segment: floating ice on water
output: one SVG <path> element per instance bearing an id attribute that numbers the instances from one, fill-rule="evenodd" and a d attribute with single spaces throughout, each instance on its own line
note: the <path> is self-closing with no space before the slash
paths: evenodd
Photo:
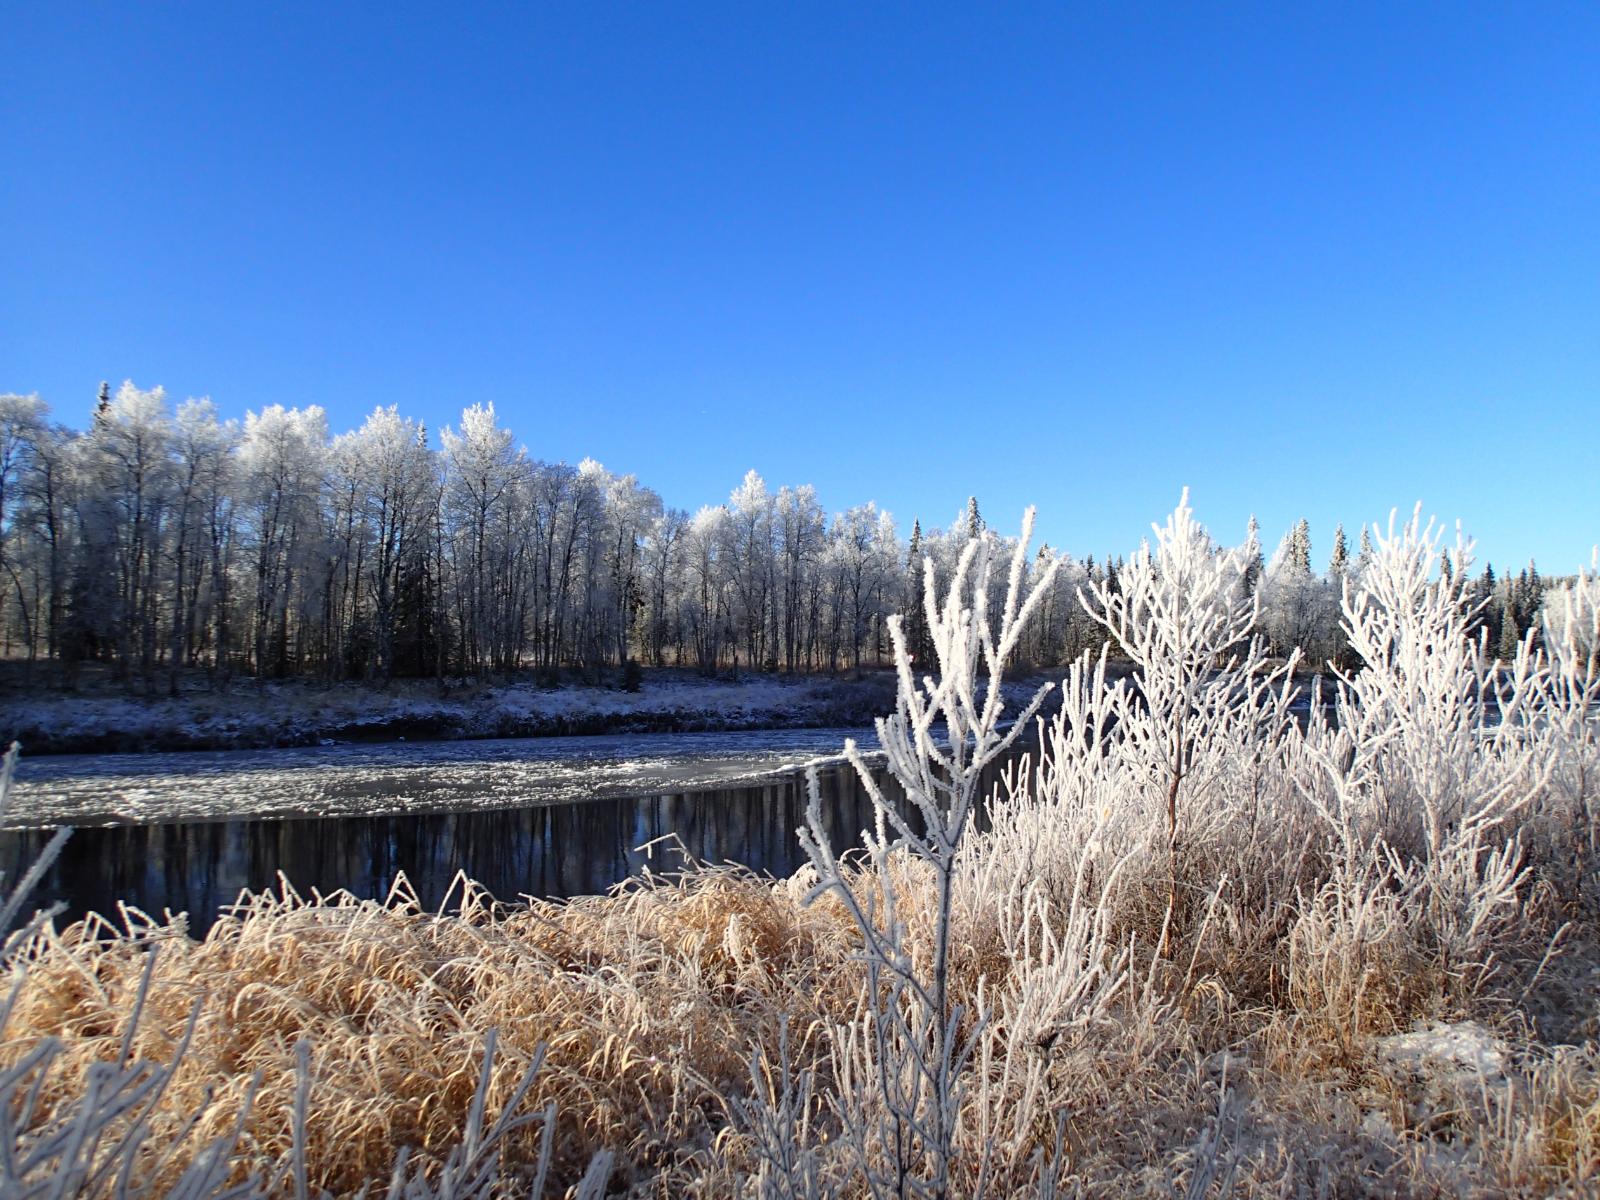
<path id="1" fill-rule="evenodd" d="M 871 731 L 837 728 L 357 745 L 322 745 L 292 749 L 128 755 L 65 756 L 21 761 L 9 825 L 13 827 L 273 816 L 337 816 L 384 812 L 523 807 L 654 793 L 677 793 L 742 783 L 816 762 L 837 761 L 845 738 L 854 737 L 865 749 L 877 746 Z"/>

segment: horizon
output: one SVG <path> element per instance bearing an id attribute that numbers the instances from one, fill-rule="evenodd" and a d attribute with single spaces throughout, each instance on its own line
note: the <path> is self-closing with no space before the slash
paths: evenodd
<path id="1" fill-rule="evenodd" d="M 1600 166 L 1592 152 L 1600 103 L 1600 11 L 1466 9 L 1202 15 L 1158 8 L 1123 14 L 820 9 L 787 14 L 551 7 L 531 14 L 287 7 L 270 15 L 179 7 L 86 15 L 40 8 L 7 16 L 14 82 L 0 127 L 0 221 L 13 230 L 0 263 L 0 390 L 39 394 L 63 424 L 86 425 L 99 379 L 214 399 L 221 414 L 320 404 L 337 432 L 390 403 L 437 431 L 484 401 L 536 459 L 603 462 L 687 510 L 722 502 L 750 468 L 774 487 L 812 483 L 830 514 L 872 499 L 901 523 L 944 527 L 973 494 L 992 528 L 1014 534 L 1028 504 L 1039 510 L 1036 538 L 1077 556 L 1128 553 L 1189 485 L 1197 515 L 1222 543 L 1237 544 L 1254 512 L 1268 553 L 1298 518 L 1309 520 L 1319 568 L 1339 522 L 1348 534 L 1416 503 L 1477 539 L 1479 561 L 1564 575 L 1587 565 L 1600 528 L 1590 429 L 1600 408 Z"/>

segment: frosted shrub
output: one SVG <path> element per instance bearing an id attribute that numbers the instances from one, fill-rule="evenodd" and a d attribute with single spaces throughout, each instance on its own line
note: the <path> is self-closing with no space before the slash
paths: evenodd
<path id="1" fill-rule="evenodd" d="M 1001 683 L 1003 665 L 1054 574 L 1053 567 L 1022 596 L 1031 510 L 1011 560 L 1002 609 L 990 619 L 994 543 L 985 535 L 968 540 L 941 603 L 931 562 L 927 565 L 924 608 L 939 675 L 914 678 L 910 650 L 900 617 L 889 622 L 899 682 L 896 713 L 876 723 L 890 772 L 916 815 L 909 821 L 881 790 L 852 740 L 845 749 L 873 803 L 876 827 L 865 832 L 865 861 L 858 867 L 842 862 L 828 842 L 815 772 L 810 777 L 810 805 L 800 836 L 817 876 L 808 900 L 830 895 L 844 906 L 862 939 L 866 973 L 865 1014 L 844 1033 L 835 1054 L 845 1130 L 854 1141 L 860 1174 L 874 1195 L 949 1195 L 965 1075 L 985 1014 L 964 1008 L 952 995 L 955 913 L 965 860 L 960 851 L 979 804 L 982 772 L 1007 751 L 1037 709 L 1047 689 L 1041 690 L 1007 731 Z M 923 945 L 911 938 L 907 920 L 919 914 L 929 928 Z"/>
<path id="2" fill-rule="evenodd" d="M 1395 884 L 1412 900 L 1446 966 L 1479 962 L 1516 922 L 1522 852 L 1509 818 L 1538 799 L 1548 774 L 1550 760 L 1534 735 L 1546 668 L 1527 637 L 1512 664 L 1497 664 L 1469 633 L 1474 610 L 1465 591 L 1471 545 L 1457 536 L 1448 571 L 1440 571 L 1442 531 L 1420 522 L 1420 507 L 1402 528 L 1374 529 L 1374 554 L 1357 588 L 1346 584 L 1343 605 L 1345 634 L 1363 666 L 1352 674 L 1338 674 L 1335 707 L 1337 733 L 1319 725 L 1314 741 L 1326 791 L 1312 791 L 1341 851 L 1341 885 L 1348 890 Z"/>
<path id="3" fill-rule="evenodd" d="M 1572 812 L 1594 800 L 1596 578 L 1584 574 L 1546 625 L 1549 660 L 1525 637 L 1513 662 L 1487 656 L 1465 581 L 1471 547 L 1459 540 L 1441 571 L 1441 532 L 1419 519 L 1378 532 L 1361 572 L 1342 573 L 1344 629 L 1356 667 L 1313 682 L 1309 718 L 1297 719 L 1296 661 L 1270 658 L 1243 551 L 1218 548 L 1190 511 L 1186 496 L 1114 583 L 1094 583 L 1079 599 L 1109 637 L 1068 667 L 1058 713 L 1040 725 L 1038 758 L 1013 762 L 992 796 L 972 794 L 977 771 L 1008 742 L 990 723 L 1004 650 L 1030 606 L 1018 603 L 1019 558 L 999 621 L 985 619 L 988 549 L 971 543 L 941 609 L 928 598 L 941 678 L 916 680 L 901 657 L 899 713 L 881 726 L 890 766 L 929 832 L 915 831 L 874 791 L 878 817 L 860 865 L 840 864 L 823 841 L 815 812 L 806 834 L 818 880 L 812 894 L 841 901 L 861 935 L 868 982 L 862 1017 L 838 1030 L 830 1052 L 833 1108 L 855 1172 L 874 1195 L 1050 1191 L 1073 1164 L 1051 1151 L 1077 1088 L 1114 1088 L 1115 1061 L 1189 1054 L 1206 1034 L 1192 1019 L 1201 996 L 1225 1013 L 1243 999 L 1288 1005 L 1301 1036 L 1355 1056 L 1370 1033 L 1402 1026 L 1449 994 L 1466 1000 L 1504 968 L 1503 956 L 1526 940 L 1530 820 L 1547 816 L 1556 790 Z M 1173 1178 L 1194 1186 L 1239 1166 L 1220 1117 L 1205 1141 L 1169 1160 Z M 945 749 L 931 731 L 948 711 L 954 748 Z M 977 692 L 974 666 L 991 661 L 989 691 Z M 1132 668 L 1126 679 L 1110 677 L 1117 656 Z M 815 1185 L 815 1159 L 798 1177 Z"/>
<path id="4" fill-rule="evenodd" d="M 1100 692 L 1104 701 L 1086 696 L 1064 711 L 1051 739 L 1054 789 L 1082 787 L 1064 768 L 1082 759 L 1070 748 L 1090 730 L 1110 725 L 1113 764 L 1112 804 L 1150 829 L 1159 825 L 1165 842 L 1168 882 L 1160 952 L 1169 952 L 1172 920 L 1180 918 L 1185 854 L 1198 847 L 1218 848 L 1236 839 L 1251 843 L 1263 814 L 1265 773 L 1280 761 L 1290 729 L 1291 678 L 1298 654 L 1273 669 L 1265 640 L 1256 633 L 1258 607 L 1245 579 L 1245 550 L 1218 550 L 1189 507 L 1187 490 L 1164 526 L 1155 528 L 1155 552 L 1143 545 L 1116 581 L 1097 583 L 1080 599 L 1133 663 L 1133 688 Z"/>
<path id="5" fill-rule="evenodd" d="M 1573 855 L 1594 855 L 1600 848 L 1600 811 L 1596 811 L 1600 795 L 1600 553 L 1597 549 L 1588 569 L 1546 597 L 1543 613 L 1543 646 L 1549 661 L 1540 735 L 1560 745 L 1551 776 L 1551 787 L 1562 803 L 1562 831 Z"/>
<path id="6" fill-rule="evenodd" d="M 1027 528 L 1016 552 L 999 620 L 988 617 L 991 544 L 984 538 L 969 543 L 942 606 L 929 590 L 926 607 L 941 676 L 915 680 L 899 639 L 900 710 L 879 726 L 890 768 L 927 832 L 915 831 L 875 788 L 853 745 L 849 750 L 879 814 L 859 869 L 840 863 L 824 840 L 816 811 L 802 833 L 818 876 L 813 896 L 832 895 L 844 904 L 862 935 L 868 980 L 865 1015 L 841 1033 L 833 1054 L 841 1127 L 873 1194 L 944 1193 L 959 1176 L 964 1193 L 1050 1187 L 1060 1164 L 1042 1151 L 1037 1135 L 1059 1117 L 1060 1077 L 1051 1060 L 1097 1055 L 1108 1031 L 1135 1021 L 1153 1036 L 1166 1005 L 1149 973 L 1135 977 L 1135 958 L 1172 954 L 1181 860 L 1218 862 L 1261 829 L 1282 835 L 1280 798 L 1294 793 L 1285 775 L 1297 732 L 1289 713 L 1292 662 L 1272 667 L 1257 636 L 1240 552 L 1218 551 L 1192 516 L 1186 500 L 1157 534 L 1157 552 L 1137 555 L 1116 588 L 1100 586 L 1082 602 L 1134 662 L 1133 681 L 1107 682 L 1108 651 L 1083 655 L 1068 669 L 1060 712 L 1043 728 L 1040 761 L 1013 764 L 1000 791 L 987 799 L 982 831 L 969 831 L 980 773 L 1016 736 L 999 732 L 999 667 L 1049 576 L 1019 603 Z M 1165 907 L 1147 927 L 1128 926 L 1126 898 L 1160 883 Z M 951 1003 L 956 975 L 969 1009 Z M 934 732 L 941 720 L 949 726 L 948 748 Z M 976 673 L 987 666 L 988 690 L 979 693 Z"/>

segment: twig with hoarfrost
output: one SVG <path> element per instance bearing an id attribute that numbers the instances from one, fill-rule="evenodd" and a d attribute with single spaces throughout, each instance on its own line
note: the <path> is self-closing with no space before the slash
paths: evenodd
<path id="1" fill-rule="evenodd" d="M 823 1200 L 831 1194 L 823 1175 L 812 1123 L 816 1111 L 815 1072 L 809 1068 L 795 1070 L 790 1051 L 787 1019 L 780 1025 L 777 1069 L 754 1050 L 748 1063 L 753 1099 L 734 1099 L 733 1106 L 752 1138 L 759 1163 L 754 1184 L 760 1200 Z"/>
<path id="2" fill-rule="evenodd" d="M 1589 567 L 1546 598 L 1543 611 L 1543 643 L 1549 665 L 1546 677 L 1547 694 L 1540 737 L 1558 740 L 1563 750 L 1552 776 L 1552 784 L 1566 800 L 1569 821 L 1575 826 L 1581 854 L 1600 854 L 1600 547 L 1593 552 Z"/>
<path id="3" fill-rule="evenodd" d="M 1029 510 L 1012 556 L 1001 612 L 989 612 L 995 543 L 987 536 L 968 541 L 941 603 L 931 560 L 926 565 L 924 610 L 939 674 L 916 680 L 906 633 L 898 615 L 889 621 L 899 685 L 895 714 L 876 723 L 889 772 L 905 793 L 914 824 L 883 792 L 852 739 L 845 750 L 873 804 L 875 827 L 864 832 L 865 862 L 859 869 L 842 861 L 828 840 L 816 772 L 808 771 L 809 799 L 806 822 L 798 833 L 817 876 L 807 901 L 831 894 L 844 906 L 859 933 L 866 970 L 866 1024 L 848 1032 L 845 1055 L 855 1063 L 854 1088 L 844 1087 L 846 1135 L 857 1143 L 861 1176 L 874 1196 L 949 1196 L 965 1070 L 984 1014 L 967 1012 L 951 998 L 950 966 L 953 908 L 961 844 L 973 819 L 984 770 L 1006 752 L 1033 717 L 1049 688 L 1041 688 L 1008 729 L 1003 729 L 1002 668 L 1058 568 L 1054 563 L 1023 593 L 1033 512 Z M 908 939 L 906 911 L 914 891 L 930 890 L 931 946 L 920 952 Z M 875 1085 L 874 1104 L 863 1103 L 869 1077 Z"/>

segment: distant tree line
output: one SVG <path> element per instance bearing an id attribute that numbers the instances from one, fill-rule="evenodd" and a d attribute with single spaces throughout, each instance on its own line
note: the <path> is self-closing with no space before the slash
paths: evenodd
<path id="1" fill-rule="evenodd" d="M 1369 532 L 1363 527 L 1356 554 L 1352 557 L 1342 524 L 1336 528 L 1327 569 L 1320 573 L 1313 569 L 1309 523 L 1302 518 L 1285 536 L 1270 563 L 1262 563 L 1256 523 L 1252 520 L 1248 538 L 1254 561 L 1249 573 L 1260 590 L 1260 627 L 1275 654 L 1285 656 L 1298 646 L 1312 668 L 1330 661 L 1343 667 L 1354 666 L 1340 619 L 1342 590 L 1348 585 L 1357 587 L 1374 554 Z M 1567 579 L 1545 580 L 1531 561 L 1516 574 L 1499 574 L 1487 563 L 1464 590 L 1464 603 L 1473 611 L 1473 627 L 1489 654 L 1507 662 L 1515 658 L 1519 643 L 1531 629 L 1539 642 L 1539 619 L 1550 584 L 1565 585 Z M 1444 555 L 1441 570 L 1448 577 L 1458 568 L 1450 555 Z"/>
<path id="2" fill-rule="evenodd" d="M 888 614 L 919 609 L 925 554 L 948 564 L 969 537 L 986 535 L 974 500 L 949 531 L 915 529 L 903 542 L 890 515 L 869 502 L 828 516 L 810 486 L 770 488 L 752 470 L 724 503 L 692 513 L 664 506 L 655 492 L 594 462 L 545 462 L 519 449 L 490 406 L 473 406 L 433 444 L 425 428 L 393 407 L 376 409 L 357 430 L 332 437 L 322 409 L 271 406 L 240 421 L 223 420 L 209 399 L 171 406 L 162 390 L 125 385 L 113 392 L 103 384 L 87 430 L 63 427 L 36 396 L 0 395 L 0 638 L 9 657 L 58 662 L 70 683 L 84 663 L 107 663 L 116 677 L 148 692 L 175 691 L 185 670 L 202 669 L 220 684 L 238 676 L 382 682 L 392 678 L 503 675 L 529 668 L 553 678 L 563 669 L 597 670 L 634 661 L 702 670 L 839 671 L 886 659 Z M 1095 634 L 1074 601 L 1069 574 L 1025 651 L 1031 662 L 1060 662 Z"/>
<path id="3" fill-rule="evenodd" d="M 490 406 L 472 406 L 433 443 L 425 427 L 390 407 L 376 409 L 358 429 L 332 436 L 323 409 L 271 406 L 240 421 L 222 419 L 209 399 L 170 405 L 162 389 L 102 388 L 86 430 L 57 424 L 38 396 L 0 395 L 0 646 L 8 657 L 56 662 L 70 685 L 85 663 L 102 663 L 135 690 L 175 692 L 186 671 L 202 670 L 217 685 L 240 676 L 331 681 L 503 676 L 530 669 L 553 681 L 564 669 L 593 672 L 634 662 L 722 671 L 838 672 L 888 660 L 887 616 L 901 612 L 918 662 L 930 655 L 921 609 L 926 559 L 947 573 L 970 538 L 991 537 L 974 498 L 946 530 L 914 526 L 902 539 L 891 516 L 869 502 L 828 515 L 809 485 L 772 489 L 752 470 L 724 502 L 692 513 L 665 506 L 655 492 L 594 462 L 543 462 L 519 447 Z M 1326 572 L 1312 570 L 1309 527 L 1301 520 L 1267 564 L 1252 521 L 1246 586 L 1260 589 L 1262 631 L 1279 654 L 1299 645 L 1316 664 L 1345 653 L 1337 619 L 1339 587 L 1363 568 L 1368 542 L 1351 558 L 1341 528 Z M 1114 589 L 1121 561 L 1066 560 L 1013 665 L 1057 666 L 1105 638 L 1078 601 L 1078 592 L 1102 581 Z M 1544 584 L 1531 566 L 1515 577 L 1481 579 L 1490 646 L 1511 646 L 1539 612 Z M 1042 545 L 1028 572 L 1041 575 L 1057 552 Z"/>

